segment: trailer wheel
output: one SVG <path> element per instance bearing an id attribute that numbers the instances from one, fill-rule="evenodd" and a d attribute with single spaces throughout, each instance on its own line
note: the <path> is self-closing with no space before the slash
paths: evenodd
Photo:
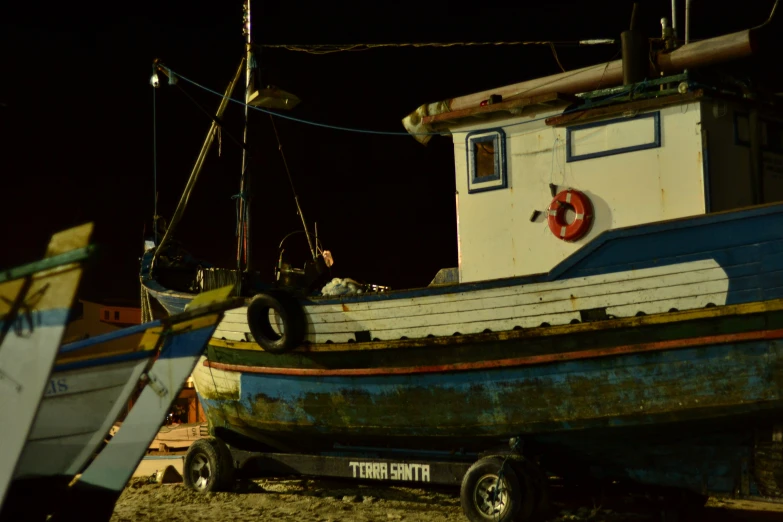
<path id="1" fill-rule="evenodd" d="M 184 467 L 183 480 L 186 486 L 199 492 L 221 491 L 230 489 L 234 481 L 234 468 L 231 454 L 225 443 L 214 437 L 196 440 L 189 448 L 184 461 Z"/>
<path id="2" fill-rule="evenodd" d="M 523 476 L 522 484 L 513 466 L 503 458 L 497 457 L 485 457 L 473 464 L 466 473 L 462 482 L 460 495 L 463 512 L 471 522 L 510 522 L 514 520 L 527 520 L 532 512 L 532 496 L 527 479 Z M 499 476 L 502 468 L 502 477 Z M 523 517 L 526 512 L 528 517 Z"/>
<path id="3" fill-rule="evenodd" d="M 530 506 L 529 509 L 523 509 L 521 514 L 517 520 L 522 521 L 531 520 L 536 521 L 547 520 L 552 509 L 549 484 L 548 479 L 546 475 L 537 464 L 528 460 L 514 460 L 513 465 L 518 477 L 523 478 L 522 483 L 524 484 L 526 479 L 528 485 L 529 495 L 525 497 L 525 506 Z"/>

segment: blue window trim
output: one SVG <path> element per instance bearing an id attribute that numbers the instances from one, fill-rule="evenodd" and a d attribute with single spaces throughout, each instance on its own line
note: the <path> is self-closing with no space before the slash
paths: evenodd
<path id="1" fill-rule="evenodd" d="M 628 118 L 618 118 L 596 122 L 566 128 L 566 162 L 572 162 L 608 156 L 642 150 L 661 147 L 661 138 L 660 111 L 657 112 L 647 113 Z M 617 123 L 630 121 L 645 118 L 654 118 L 654 142 L 648 143 L 604 151 L 580 155 L 571 154 L 572 132 L 585 129 L 605 126 Z"/>
<path id="2" fill-rule="evenodd" d="M 466 137 L 466 147 L 468 186 L 468 194 L 504 189 L 508 186 L 506 167 L 506 135 L 502 128 L 496 128 L 494 129 L 485 129 L 469 133 Z M 495 141 L 495 169 L 496 175 L 492 176 L 484 177 L 480 179 L 475 179 L 476 163 L 476 159 L 472 153 L 473 148 L 472 144 L 478 142 L 486 142 L 489 141 Z M 490 186 L 482 186 L 479 184 L 501 181 Z"/>

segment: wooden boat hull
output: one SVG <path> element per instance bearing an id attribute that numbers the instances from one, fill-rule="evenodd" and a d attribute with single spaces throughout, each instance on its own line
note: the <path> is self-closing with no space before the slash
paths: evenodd
<path id="1" fill-rule="evenodd" d="M 82 272 L 81 262 L 87 255 L 75 256 L 71 254 L 87 248 L 93 225 L 89 224 L 53 235 L 47 249 L 47 260 L 10 270 L 6 274 L 18 273 L 19 277 L 0 277 L 0 369 L 0 418 L 5 419 L 0 456 L 0 507 L 3 502 L 34 420 L 62 338 Z"/>
<path id="2" fill-rule="evenodd" d="M 730 328 L 722 315 L 706 319 L 610 330 L 567 333 L 542 339 L 531 334 L 498 340 L 498 336 L 480 335 L 457 344 L 429 347 L 424 354 L 403 344 L 384 350 L 363 350 L 363 346 L 336 354 L 300 354 L 278 357 L 213 344 L 194 372 L 194 382 L 212 426 L 231 426 L 287 441 L 377 439 L 379 443 L 411 440 L 397 447 L 424 445 L 426 439 L 495 442 L 514 435 L 655 423 L 726 416 L 742 411 L 777 409 L 783 406 L 783 329 L 783 311 L 744 315 Z M 661 340 L 690 332 L 701 335 Z M 745 329 L 765 324 L 765 330 Z"/>
<path id="3" fill-rule="evenodd" d="M 156 352 L 152 350 L 142 350 L 100 360 L 59 365 L 55 367 L 37 417 L 21 458 L 14 478 L 49 477 L 73 476 L 80 472 L 103 443 L 113 423 L 118 417 L 138 385 L 140 376 Z"/>
<path id="4" fill-rule="evenodd" d="M 244 444 L 248 441 L 280 451 L 328 451 L 339 445 L 482 452 L 504 445 L 509 437 L 518 436 L 532 444 L 575 450 L 584 441 L 586 429 L 599 434 L 617 449 L 626 446 L 629 432 L 638 440 L 648 431 L 662 430 L 686 436 L 682 425 L 711 422 L 714 432 L 729 430 L 732 440 L 745 437 L 754 428 L 767 427 L 783 417 L 783 300 L 611 321 L 603 324 L 583 324 L 542 330 L 468 336 L 424 349 L 411 347 L 412 341 L 400 341 L 385 349 L 371 349 L 372 342 L 335 346 L 338 352 L 295 353 L 279 356 L 235 348 L 241 343 L 213 343 L 192 375 L 211 427 L 226 440 Z M 715 473 L 716 487 L 726 487 L 733 479 Z M 726 456 L 737 454 L 737 447 L 726 444 Z M 703 470 L 706 460 L 689 468 Z M 651 477 L 656 485 L 669 478 Z M 750 415 L 754 423 L 737 423 Z"/>
<path id="5" fill-rule="evenodd" d="M 300 300 L 306 323 L 305 344 L 345 343 L 366 340 L 385 341 L 479 333 L 489 329 L 494 332 L 545 325 L 562 325 L 590 320 L 590 313 L 598 313 L 600 317 L 632 317 L 640 313 L 648 314 L 768 300 L 783 297 L 783 239 L 779 232 L 783 227 L 783 204 L 766 206 L 606 231 L 545 274 L 475 283 L 446 285 L 409 290 L 331 297 L 308 297 Z M 143 258 L 142 281 L 148 291 L 171 313 L 178 313 L 193 295 L 162 288 L 149 273 L 152 250 Z M 244 307 L 228 312 L 216 333 L 219 340 L 252 342 Z"/>
<path id="6" fill-rule="evenodd" d="M 449 285 L 387 293 L 299 299 L 307 327 L 304 343 L 286 354 L 265 353 L 250 337 L 244 309 L 229 311 L 193 377 L 212 428 L 229 442 L 258 444 L 281 451 L 325 451 L 337 444 L 444 450 L 488 450 L 519 434 L 534 441 L 561 435 L 566 445 L 583 437 L 584 430 L 612 429 L 621 445 L 626 431 L 713 421 L 731 431 L 738 419 L 759 413 L 755 427 L 779 421 L 783 412 L 780 299 L 783 295 L 783 205 L 778 204 L 606 231 L 546 274 L 476 283 Z M 143 271 L 142 280 L 151 293 L 174 311 L 187 297 L 162 288 Z M 650 481 L 666 485 L 666 473 Z M 693 468 L 704 470 L 705 460 Z"/>
<path id="7" fill-rule="evenodd" d="M 27 467 L 14 480 L 9 498 L 0 515 L 0 520 L 44 520 L 52 513 L 66 520 L 96 519 L 96 512 L 108 519 L 116 499 L 150 444 L 198 358 L 215 329 L 228 302 L 230 287 L 203 294 L 194 303 L 196 309 L 171 319 L 164 326 L 158 321 L 106 335 L 109 341 L 85 341 L 64 347 L 66 359 L 53 379 L 58 378 L 72 391 L 52 400 L 40 413 L 50 417 L 36 421 L 38 437 L 31 441 L 30 452 L 25 455 Z M 95 452 L 138 383 L 143 371 L 147 383 L 118 432 L 95 457 Z M 144 332 L 137 351 L 95 357 L 111 350 L 111 341 Z M 106 498 L 110 503 L 81 497 L 81 487 L 105 489 L 111 492 Z M 67 487 L 77 472 L 82 472 L 76 487 Z M 43 462 L 31 450 L 41 451 L 41 456 L 53 459 L 50 463 Z"/>

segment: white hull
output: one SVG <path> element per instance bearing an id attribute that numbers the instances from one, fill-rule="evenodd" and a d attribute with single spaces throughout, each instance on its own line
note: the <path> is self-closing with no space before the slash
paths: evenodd
<path id="1" fill-rule="evenodd" d="M 19 338 L 11 331 L 0 349 L 0 370 L 2 377 L 0 381 L 0 418 L 5 419 L 3 430 L 2 443 L 3 448 L 0 452 L 0 505 L 10 484 L 36 415 L 44 388 L 50 373 L 64 330 L 64 326 L 37 328 L 28 338 Z"/>
<path id="2" fill-rule="evenodd" d="M 139 379 L 150 358 L 146 357 L 141 359 L 53 373 L 29 438 L 21 457 L 14 479 L 39 477 L 72 476 L 79 473 L 101 444 L 138 384 Z"/>
<path id="3" fill-rule="evenodd" d="M 0 417 L 3 421 L 2 432 L 2 448 L 0 452 L 0 507 L 2 505 L 35 418 L 61 342 L 68 316 L 82 274 L 81 263 L 74 262 L 34 273 L 26 278 L 13 279 L 0 284 L 0 314 L 2 329 L 6 334 L 0 341 Z M 93 229 L 89 224 L 52 235 L 47 250 L 47 258 L 86 247 Z M 10 303 L 17 303 L 17 311 L 13 310 Z M 24 287 L 27 280 L 30 287 Z"/>
<path id="4" fill-rule="evenodd" d="M 163 338 L 163 345 L 160 349 L 160 354 L 146 374 L 149 380 L 118 432 L 87 467 L 71 489 L 72 499 L 62 510 L 55 515 L 54 520 L 70 520 L 80 508 L 78 500 L 81 494 L 89 496 L 96 490 L 103 491 L 105 504 L 99 502 L 93 507 L 96 512 L 107 509 L 109 514 L 117 498 L 145 454 L 151 442 L 157 434 L 169 409 L 192 372 L 197 361 L 204 351 L 222 316 L 223 310 L 174 325 L 168 335 Z M 193 302 L 194 307 L 207 306 L 227 297 L 233 287 L 226 287 L 199 295 Z M 226 303 L 226 308 L 233 305 Z"/>
<path id="5" fill-rule="evenodd" d="M 680 310 L 702 308 L 711 303 L 718 306 L 726 304 L 729 282 L 726 272 L 716 261 L 710 259 L 650 268 L 538 283 L 524 284 L 456 293 L 349 303 L 321 304 L 316 298 L 305 304 L 304 309 L 307 325 L 306 341 L 315 344 L 330 342 L 342 343 L 354 340 L 356 332 L 369 331 L 373 339 L 386 340 L 449 336 L 457 332 L 464 334 L 480 333 L 487 329 L 497 331 L 537 327 L 544 323 L 554 326 L 581 320 L 580 311 L 604 307 L 607 314 L 617 317 L 631 317 L 640 312 L 651 314 L 667 312 L 673 308 Z M 250 331 L 247 321 L 247 307 L 228 311 L 213 337 L 230 341 L 248 341 Z"/>

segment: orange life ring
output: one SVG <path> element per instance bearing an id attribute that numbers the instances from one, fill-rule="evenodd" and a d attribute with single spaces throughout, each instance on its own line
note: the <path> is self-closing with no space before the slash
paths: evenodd
<path id="1" fill-rule="evenodd" d="M 591 225 L 594 211 L 590 199 L 583 193 L 576 190 L 568 189 L 557 194 L 548 207 L 548 224 L 550 229 L 555 236 L 565 241 L 574 241 L 584 236 L 588 231 Z M 574 220 L 569 224 L 566 220 L 566 212 L 570 207 L 575 213 Z"/>

